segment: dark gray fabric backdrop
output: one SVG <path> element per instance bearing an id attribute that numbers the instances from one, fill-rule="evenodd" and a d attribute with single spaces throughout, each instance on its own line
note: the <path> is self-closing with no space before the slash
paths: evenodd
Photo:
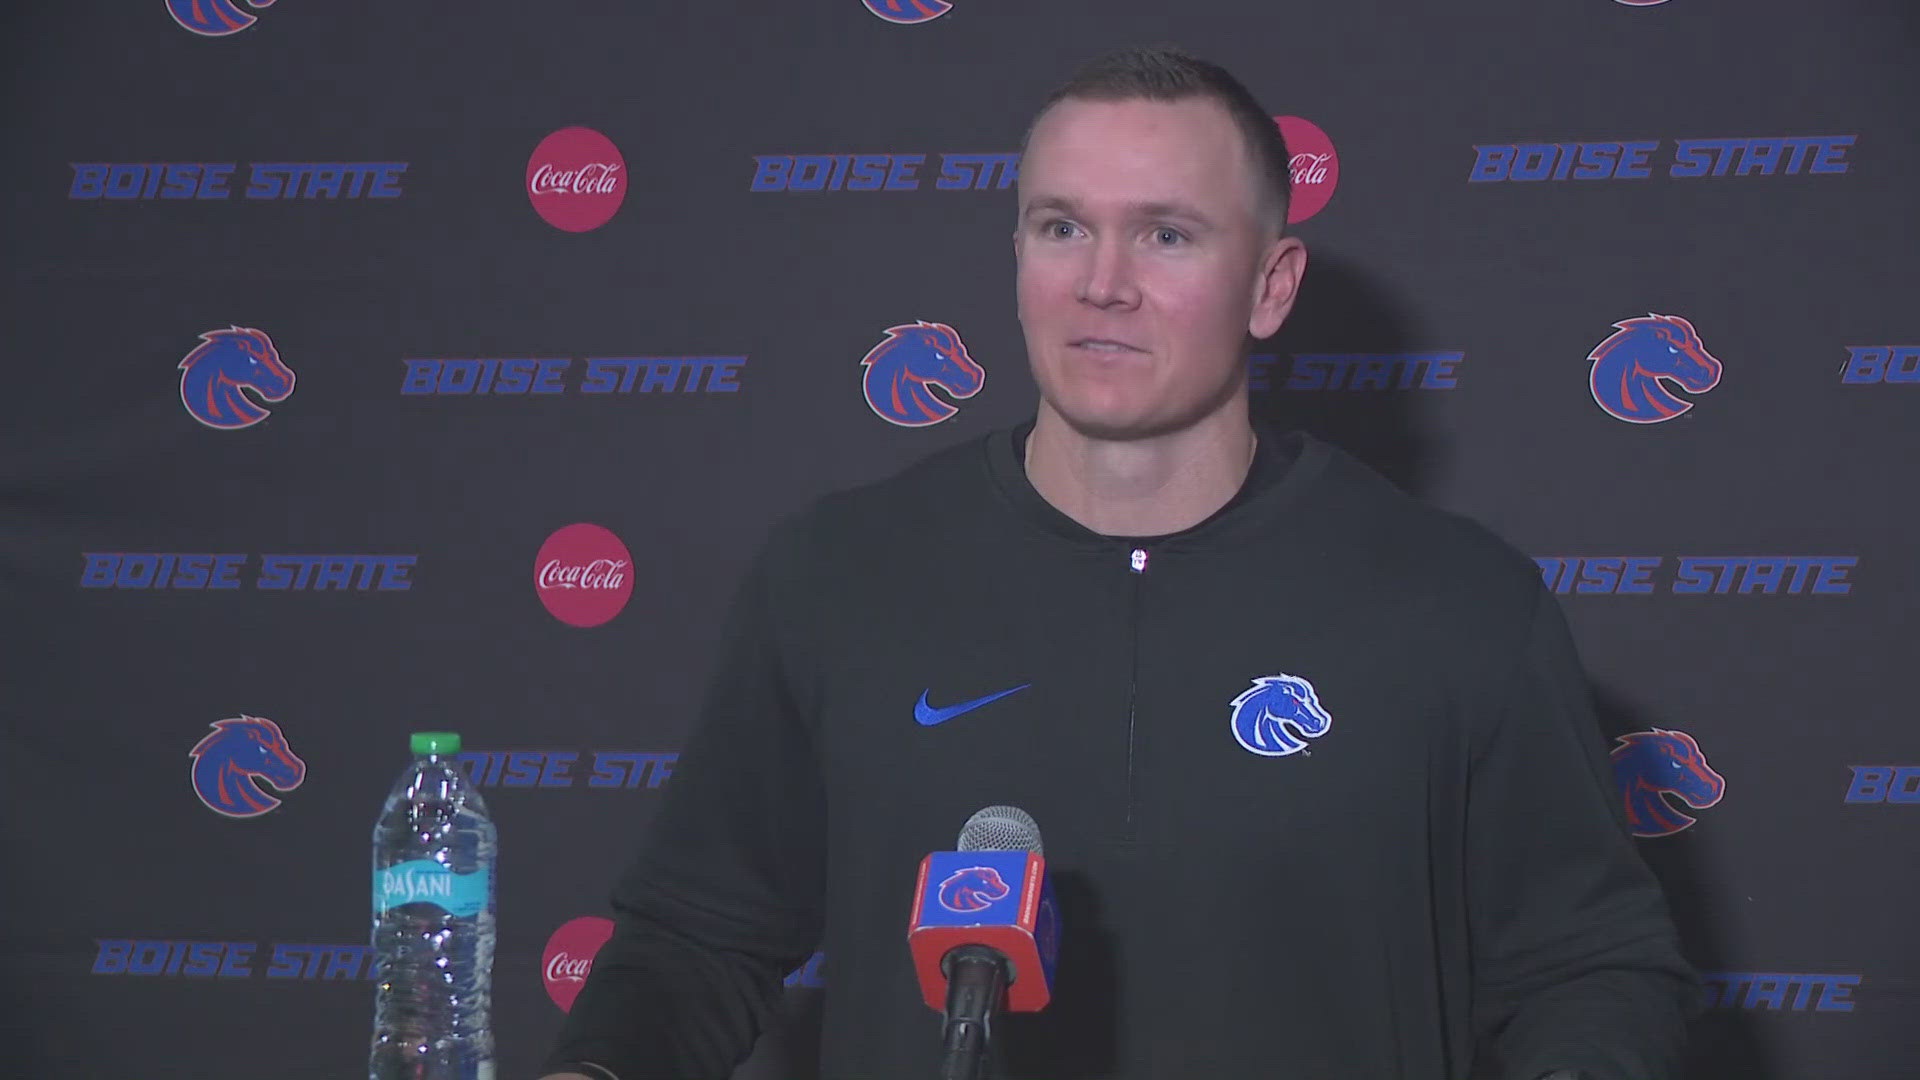
<path id="1" fill-rule="evenodd" d="M 686 736 L 726 595 L 768 521 L 810 499 L 1030 414 L 1033 396 L 1011 300 L 1012 152 L 1037 101 L 1081 59 L 1118 44 L 1178 41 L 1239 73 L 1294 136 L 1311 263 L 1296 317 L 1253 361 L 1261 417 L 1318 430 L 1425 497 L 1478 518 L 1541 559 L 1575 626 L 1611 736 L 1642 828 L 1645 845 L 1712 991 L 1690 1077 L 1887 1080 L 1920 1075 L 1920 744 L 1911 707 L 1920 351 L 1914 248 L 1920 237 L 1920 18 L 1908 0 L 1259 4 L 1248 0 L 550 4 L 149 0 L 13 7 L 6 15 L 5 392 L 1 397 L 0 991 L 12 1076 L 354 1076 L 364 1060 L 369 827 L 414 729 L 458 729 L 502 832 L 495 1006 L 503 1076 L 528 1076 L 591 956 L 607 890 Z M 978 393 L 891 418 L 862 391 L 869 350 L 920 320 L 952 327 L 987 375 Z M 803 1077 L 827 961 L 795 976 L 789 1028 L 769 1035 L 746 1074 Z M 1645 782 L 1640 750 L 1681 754 L 1694 806 Z"/>

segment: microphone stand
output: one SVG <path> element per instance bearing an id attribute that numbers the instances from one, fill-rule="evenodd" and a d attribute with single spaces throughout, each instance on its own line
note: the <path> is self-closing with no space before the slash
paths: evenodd
<path id="1" fill-rule="evenodd" d="M 941 962 L 948 984 L 942 1058 L 938 1080 L 986 1080 L 992 1017 L 1000 1010 L 1010 978 L 1008 959 L 997 950 L 983 945 L 965 945 L 948 952 Z"/>

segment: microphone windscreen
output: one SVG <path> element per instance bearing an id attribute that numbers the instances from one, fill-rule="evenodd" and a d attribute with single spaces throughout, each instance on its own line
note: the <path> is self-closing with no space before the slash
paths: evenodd
<path id="1" fill-rule="evenodd" d="M 973 814 L 964 825 L 956 845 L 958 851 L 1027 851 L 1044 856 L 1039 828 L 1032 816 L 1020 808 L 1006 805 L 987 806 Z"/>

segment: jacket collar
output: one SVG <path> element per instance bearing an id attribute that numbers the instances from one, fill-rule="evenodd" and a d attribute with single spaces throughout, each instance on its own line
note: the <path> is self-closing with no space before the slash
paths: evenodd
<path id="1" fill-rule="evenodd" d="M 1106 536 L 1088 529 L 1046 501 L 1033 486 L 1025 472 L 1022 450 L 1035 422 L 1029 421 L 990 433 L 985 442 L 986 464 L 995 488 L 1017 514 L 1037 530 L 1085 549 L 1106 551 L 1129 546 L 1144 546 L 1159 550 L 1189 550 L 1240 542 L 1262 535 L 1268 525 L 1313 487 L 1335 454 L 1331 446 L 1304 432 L 1260 430 L 1254 461 L 1239 492 L 1211 517 L 1181 532 L 1153 537 Z"/>

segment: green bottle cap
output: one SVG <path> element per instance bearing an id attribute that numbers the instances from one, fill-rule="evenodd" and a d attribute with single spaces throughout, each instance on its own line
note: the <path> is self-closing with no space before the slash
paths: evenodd
<path id="1" fill-rule="evenodd" d="M 459 734 L 450 732 L 414 732 L 410 738 L 411 752 L 416 755 L 431 755 L 442 756 L 456 754 L 461 750 L 461 738 Z"/>

